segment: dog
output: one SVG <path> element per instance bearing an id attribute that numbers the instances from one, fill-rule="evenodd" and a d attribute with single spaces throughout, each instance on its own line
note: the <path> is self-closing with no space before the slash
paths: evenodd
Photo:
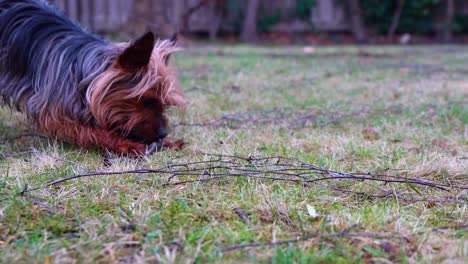
<path id="1" fill-rule="evenodd" d="M 170 55 L 177 51 L 176 38 L 161 40 L 157 40 L 154 34 L 149 32 L 130 43 L 114 43 L 88 31 L 75 22 L 66 17 L 62 11 L 43 0 L 0 0 L 0 103 L 25 113 L 40 133 L 86 148 L 96 148 L 122 154 L 139 155 L 145 153 L 149 145 L 156 143 L 160 146 L 167 135 L 168 120 L 164 110 L 170 107 L 186 107 L 186 102 L 175 71 L 169 64 Z M 167 141 L 166 146 L 173 146 Z"/>

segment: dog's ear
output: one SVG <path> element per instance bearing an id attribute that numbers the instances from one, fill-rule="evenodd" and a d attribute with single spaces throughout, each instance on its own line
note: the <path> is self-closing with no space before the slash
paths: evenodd
<path id="1" fill-rule="evenodd" d="M 155 43 L 155 37 L 152 32 L 148 32 L 141 37 L 134 41 L 130 46 L 125 49 L 118 59 L 118 63 L 123 67 L 128 70 L 137 70 L 145 66 L 149 63 L 151 56 Z"/>
<path id="2" fill-rule="evenodd" d="M 173 48 L 175 45 L 176 47 L 178 35 L 176 32 L 169 40 L 169 41 Z M 171 53 L 167 55 L 164 59 L 166 65 L 168 65 L 170 58 L 172 54 Z"/>

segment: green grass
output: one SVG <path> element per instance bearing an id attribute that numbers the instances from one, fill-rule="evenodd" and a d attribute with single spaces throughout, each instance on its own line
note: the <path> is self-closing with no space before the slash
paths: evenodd
<path id="1" fill-rule="evenodd" d="M 0 157 L 0 199 L 12 197 L 0 203 L 0 263 L 130 262 L 199 263 L 313 263 L 410 262 L 439 263 L 448 260 L 461 263 L 468 259 L 467 231 L 454 226 L 467 225 L 467 190 L 450 188 L 446 191 L 412 184 L 378 185 L 394 193 L 386 198 L 371 196 L 383 193 L 379 189 L 356 181 L 340 180 L 305 184 L 237 177 L 221 180 L 181 185 L 164 185 L 170 175 L 160 174 L 115 175 L 83 178 L 27 193 L 27 198 L 17 194 L 25 189 L 39 187 L 51 181 L 85 172 L 82 166 L 93 171 L 121 171 L 142 168 L 156 169 L 172 164 L 206 161 L 214 158 L 199 153 L 210 153 L 256 157 L 279 156 L 295 158 L 328 169 L 346 172 L 380 173 L 468 187 L 468 48 L 460 46 L 398 47 L 320 47 L 308 55 L 299 47 L 205 46 L 189 48 L 178 54 L 175 60 L 186 95 L 191 104 L 187 112 L 173 112 L 171 137 L 185 139 L 189 144 L 187 149 L 180 152 L 166 151 L 138 161 L 124 158 L 114 160 L 111 167 L 104 167 L 103 155 L 53 140 L 33 138 L 22 138 L 0 143 L 0 153 L 11 154 L 34 150 L 38 152 L 28 155 Z M 28 121 L 21 115 L 4 108 L 0 110 L 0 138 L 10 138 L 22 133 L 30 133 Z M 351 233 L 375 235 L 371 237 L 322 237 L 284 245 L 255 247 L 225 252 L 226 248 L 238 244 L 256 242 L 264 243 L 294 239 L 318 233 L 333 234 L 352 227 Z M 186 126 L 179 123 L 203 123 L 218 119 L 218 126 Z M 249 219 L 248 225 L 234 212 L 239 207 Z M 404 235 L 408 240 L 374 237 Z M 257 118 L 277 118 L 275 122 L 259 122 Z M 319 216 L 312 217 L 307 209 L 314 208 Z M 186 174 L 178 180 L 195 178 Z M 299 120 L 309 114 L 316 118 Z M 433 230 L 444 225 L 452 228 Z M 228 115 L 235 119 L 219 119 Z"/>

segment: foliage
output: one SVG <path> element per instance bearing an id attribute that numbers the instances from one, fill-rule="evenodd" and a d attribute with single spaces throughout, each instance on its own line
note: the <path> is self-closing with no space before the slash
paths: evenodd
<path id="1" fill-rule="evenodd" d="M 435 20 L 434 11 L 444 2 L 441 0 L 420 0 L 416 1 L 406 0 L 401 15 L 397 32 L 402 33 L 431 34 L 434 30 L 434 24 Z M 390 28 L 394 14 L 398 5 L 398 1 L 394 0 L 361 0 L 366 25 L 379 34 L 387 34 Z M 226 2 L 226 8 L 229 14 L 238 14 L 231 17 L 230 21 L 225 21 L 225 25 L 236 33 L 241 31 L 243 16 L 245 6 L 243 1 L 230 0 Z M 258 28 L 259 32 L 270 32 L 273 26 L 281 21 L 285 15 L 283 11 L 279 9 L 275 9 L 267 11 L 260 9 L 258 24 Z M 296 4 L 294 9 L 287 16 L 291 18 L 296 18 L 306 20 L 310 18 L 311 10 L 316 4 L 317 0 L 296 0 Z M 468 33 L 468 16 L 457 15 L 452 27 L 456 33 Z"/>
<path id="2" fill-rule="evenodd" d="M 243 1 L 229 0 L 228 0 L 225 7 L 228 13 L 231 14 L 237 14 L 230 19 L 225 19 L 224 24 L 234 32 L 241 32 L 242 24 L 243 13 L 244 6 Z M 230 15 L 226 17 L 230 18 Z"/>
<path id="3" fill-rule="evenodd" d="M 455 17 L 453 26 L 453 30 L 458 33 L 462 33 L 467 34 L 468 32 L 468 15 L 459 15 Z"/>
<path id="4" fill-rule="evenodd" d="M 311 9 L 315 6 L 316 1 L 314 0 L 296 0 L 296 8 L 295 15 L 301 19 L 307 19 L 309 18 L 311 13 Z"/>
<path id="5" fill-rule="evenodd" d="M 258 28 L 260 32 L 270 32 L 272 27 L 277 23 L 281 22 L 282 17 L 282 13 L 280 9 L 275 9 L 272 14 L 260 13 L 258 24 Z M 294 18 L 298 18 L 303 20 L 307 20 L 310 18 L 311 10 L 314 6 L 317 0 L 296 0 L 296 6 L 291 15 Z"/>
<path id="6" fill-rule="evenodd" d="M 277 9 L 277 10 L 273 11 L 275 12 L 271 15 L 261 15 L 258 22 L 258 28 L 260 32 L 270 32 L 273 26 L 281 21 L 281 11 Z"/>
<path id="7" fill-rule="evenodd" d="M 397 32 L 406 32 L 426 34 L 431 33 L 433 29 L 434 20 L 432 11 L 443 1 L 440 0 L 420 0 L 416 1 L 405 1 L 400 20 Z M 393 16 L 397 6 L 397 1 L 391 0 L 363 0 L 363 10 L 366 21 L 368 25 L 373 27 L 378 33 L 383 34 L 387 33 L 391 25 Z"/>

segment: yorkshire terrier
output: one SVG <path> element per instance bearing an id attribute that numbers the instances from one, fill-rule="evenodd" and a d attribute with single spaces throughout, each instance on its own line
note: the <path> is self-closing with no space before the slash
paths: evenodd
<path id="1" fill-rule="evenodd" d="M 184 107 L 186 103 L 174 69 L 169 66 L 169 57 L 177 50 L 175 39 L 159 40 L 150 32 L 130 43 L 114 43 L 90 32 L 68 18 L 57 8 L 42 0 L 0 0 L 0 102 L 27 114 L 41 133 L 87 148 L 97 148 L 121 154 L 139 155 L 145 153 L 150 145 L 159 144 L 169 147 L 177 145 L 163 140 L 167 135 L 168 120 L 164 111 L 169 107 Z"/>

